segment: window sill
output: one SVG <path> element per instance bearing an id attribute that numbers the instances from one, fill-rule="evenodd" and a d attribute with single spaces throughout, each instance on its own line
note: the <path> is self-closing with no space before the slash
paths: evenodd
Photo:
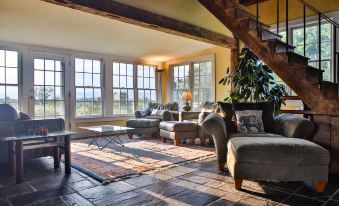
<path id="1" fill-rule="evenodd" d="M 90 122 L 100 122 L 117 121 L 125 121 L 129 119 L 134 118 L 134 115 L 116 115 L 118 116 L 108 117 L 79 117 L 74 119 L 75 123 Z"/>

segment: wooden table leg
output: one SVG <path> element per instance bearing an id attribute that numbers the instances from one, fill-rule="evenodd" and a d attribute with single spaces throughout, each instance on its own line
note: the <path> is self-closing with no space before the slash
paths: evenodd
<path id="1" fill-rule="evenodd" d="M 54 169 L 59 169 L 60 167 L 60 148 L 61 147 L 57 146 L 53 148 L 53 152 L 54 164 Z M 54 142 L 59 142 L 59 137 L 54 137 Z"/>
<path id="2" fill-rule="evenodd" d="M 17 140 L 19 141 L 16 141 L 16 173 L 16 183 L 18 184 L 23 182 L 24 167 L 23 158 L 23 141 L 21 140 Z"/>
<path id="3" fill-rule="evenodd" d="M 71 174 L 71 151 L 70 140 L 70 136 L 68 135 L 64 137 L 64 141 L 65 145 L 64 144 L 65 160 L 65 174 Z"/>
<path id="4" fill-rule="evenodd" d="M 16 148 L 15 141 L 9 141 L 8 143 L 9 155 L 9 159 L 10 171 L 10 175 L 12 176 L 16 176 L 16 151 L 15 146 Z"/>

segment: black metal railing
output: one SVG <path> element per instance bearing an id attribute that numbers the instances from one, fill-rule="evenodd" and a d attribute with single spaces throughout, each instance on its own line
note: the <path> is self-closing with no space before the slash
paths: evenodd
<path id="1" fill-rule="evenodd" d="M 338 69 L 339 64 L 338 59 L 339 61 L 339 53 L 337 50 L 337 29 L 339 29 L 339 24 L 334 21 L 329 17 L 319 11 L 311 5 L 303 0 L 294 0 L 300 2 L 303 8 L 303 36 L 304 34 L 303 43 L 303 49 L 304 47 L 303 55 L 307 58 L 306 45 L 307 45 L 306 38 L 306 28 L 307 24 L 306 20 L 307 14 L 307 9 L 313 12 L 317 15 L 318 33 L 318 68 L 321 72 L 322 66 L 322 40 L 321 42 L 322 22 L 327 21 L 332 25 L 333 33 L 332 37 L 333 39 L 332 55 L 333 59 L 332 64 L 333 62 L 333 78 L 334 82 L 339 82 L 339 67 Z M 285 27 L 286 37 L 286 52 L 290 51 L 289 50 L 289 44 L 291 39 L 289 29 L 289 0 L 286 0 L 285 18 L 285 22 L 286 28 Z M 276 6 L 277 10 L 276 15 L 276 34 L 279 35 L 280 30 L 280 0 L 276 0 Z M 256 0 L 256 22 L 258 33 L 259 36 L 260 19 L 259 0 Z M 319 83 L 323 80 L 321 75 L 319 75 Z"/>

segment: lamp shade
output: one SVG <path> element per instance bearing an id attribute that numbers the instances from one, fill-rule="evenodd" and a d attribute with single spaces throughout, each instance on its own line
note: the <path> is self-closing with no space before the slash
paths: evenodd
<path id="1" fill-rule="evenodd" d="M 182 94 L 181 99 L 184 100 L 192 100 L 192 93 L 189 91 L 184 91 Z"/>

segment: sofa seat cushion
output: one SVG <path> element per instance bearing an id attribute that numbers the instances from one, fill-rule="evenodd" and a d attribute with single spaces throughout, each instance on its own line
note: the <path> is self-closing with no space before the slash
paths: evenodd
<path id="1" fill-rule="evenodd" d="M 160 123 L 160 129 L 172 132 L 183 132 L 196 131 L 197 129 L 197 125 L 196 123 L 187 121 L 188 122 L 170 121 L 165 121 Z"/>
<path id="2" fill-rule="evenodd" d="M 137 118 L 139 119 L 131 119 L 126 121 L 126 125 L 127 127 L 136 128 L 143 128 L 158 127 L 161 120 L 157 119 Z"/>
<path id="3" fill-rule="evenodd" d="M 258 163 L 258 167 L 261 164 L 275 164 L 298 165 L 325 165 L 329 164 L 330 156 L 328 151 L 320 146 L 307 140 L 294 138 L 277 137 L 273 138 L 269 137 L 235 137 L 230 139 L 228 143 L 228 151 L 230 156 L 235 162 L 240 163 Z"/>
<path id="4" fill-rule="evenodd" d="M 233 133 L 229 135 L 230 140 L 231 138 L 242 137 L 246 138 L 251 137 L 267 137 L 276 138 L 274 137 L 282 138 L 283 136 L 277 134 L 271 133 L 247 133 L 249 134 L 243 133 Z"/>
<path id="5" fill-rule="evenodd" d="M 153 116 L 147 116 L 143 118 L 145 119 L 149 119 L 153 120 L 151 119 L 160 120 L 161 122 L 161 119 L 162 121 L 161 116 L 159 116 L 153 115 L 155 116 L 151 115 Z"/>

